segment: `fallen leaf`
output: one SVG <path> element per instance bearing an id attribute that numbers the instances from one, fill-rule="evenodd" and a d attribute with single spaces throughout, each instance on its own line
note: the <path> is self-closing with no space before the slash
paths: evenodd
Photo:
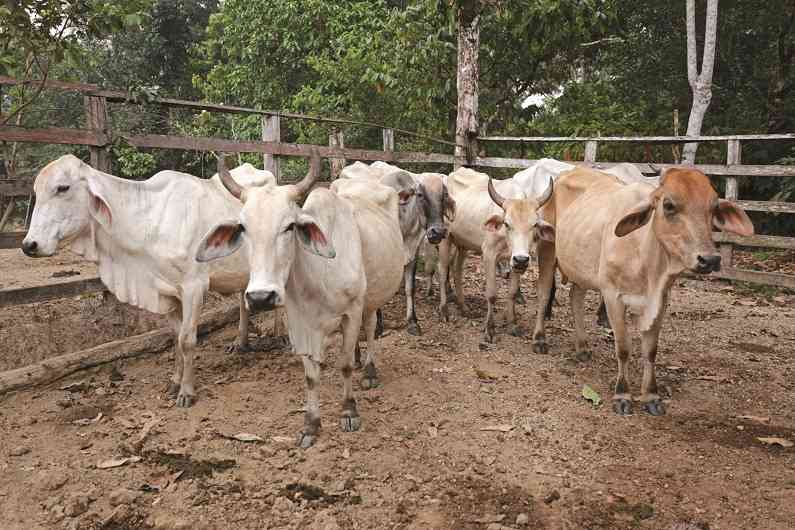
<path id="1" fill-rule="evenodd" d="M 76 425 L 84 426 L 99 422 L 103 418 L 103 413 L 99 412 L 95 418 L 86 418 L 75 420 L 72 423 Z"/>
<path id="2" fill-rule="evenodd" d="M 770 417 L 765 417 L 749 415 L 743 415 L 735 417 L 738 419 L 752 421 L 763 423 L 769 423 L 770 421 Z"/>
<path id="3" fill-rule="evenodd" d="M 501 425 L 489 426 L 481 428 L 480 431 L 491 431 L 504 432 L 508 432 L 514 429 L 514 426 L 509 424 L 503 424 Z"/>
<path id="4" fill-rule="evenodd" d="M 229 435 L 218 432 L 219 435 L 224 438 L 235 440 L 243 442 L 255 442 L 260 443 L 265 441 L 264 439 L 257 435 L 249 433 L 240 433 L 233 435 Z"/>
<path id="5" fill-rule="evenodd" d="M 342 453 L 342 457 L 346 459 L 350 458 L 351 454 L 350 449 L 346 447 L 346 448 L 343 449 Z"/>
<path id="6" fill-rule="evenodd" d="M 486 371 L 479 368 L 474 368 L 474 371 L 478 379 L 488 381 L 493 381 L 497 379 L 497 377 L 490 373 Z"/>
<path id="7" fill-rule="evenodd" d="M 587 385 L 583 385 L 582 392 L 582 396 L 587 400 L 592 402 L 593 406 L 598 406 L 602 403 L 602 399 L 599 395 L 593 388 L 586 384 Z"/>
<path id="8" fill-rule="evenodd" d="M 107 460 L 97 463 L 96 467 L 99 469 L 106 469 L 120 467 L 125 465 L 128 463 L 133 463 L 141 461 L 141 457 L 134 456 L 130 457 L 111 459 Z"/>
<path id="9" fill-rule="evenodd" d="M 430 427 L 428 427 L 428 433 L 431 438 L 436 438 L 438 435 L 438 430 L 436 427 L 432 426 Z"/>
<path id="10" fill-rule="evenodd" d="M 783 438 L 775 437 L 758 437 L 757 439 L 764 444 L 769 445 L 778 445 L 784 448 L 787 448 L 795 446 L 795 443 Z"/>

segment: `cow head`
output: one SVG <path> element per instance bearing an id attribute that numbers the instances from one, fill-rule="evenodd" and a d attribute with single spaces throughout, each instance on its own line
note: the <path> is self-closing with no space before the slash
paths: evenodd
<path id="1" fill-rule="evenodd" d="M 332 243 L 317 220 L 303 211 L 299 204 L 309 190 L 319 174 L 320 159 L 314 152 L 309 174 L 297 184 L 265 188 L 255 188 L 243 189 L 235 184 L 223 162 L 223 156 L 219 160 L 219 177 L 228 191 L 244 203 L 238 220 L 220 223 L 207 234 L 197 250 L 196 261 L 204 262 L 223 257 L 235 252 L 246 242 L 249 246 L 250 279 L 245 294 L 246 306 L 252 310 L 270 310 L 284 305 L 286 285 L 297 252 L 305 251 L 327 258 L 333 258 L 335 253 Z"/>
<path id="2" fill-rule="evenodd" d="M 59 243 L 72 240 L 86 231 L 92 218 L 104 227 L 109 229 L 113 221 L 113 214 L 102 188 L 102 181 L 96 177 L 95 170 L 74 156 L 66 155 L 45 166 L 37 176 L 34 183 L 34 190 L 36 201 L 29 230 L 22 244 L 22 249 L 25 254 L 32 257 L 42 257 L 51 256 L 56 253 Z"/>
<path id="3" fill-rule="evenodd" d="M 660 185 L 653 193 L 630 210 L 618 223 L 615 229 L 615 236 L 623 237 L 650 222 L 653 233 L 677 268 L 703 274 L 720 270 L 721 258 L 712 239 L 712 228 L 745 236 L 755 233 L 751 221 L 743 210 L 730 202 L 719 198 L 706 176 L 700 171 L 689 168 L 672 168 L 662 176 Z"/>
<path id="4" fill-rule="evenodd" d="M 446 238 L 448 232 L 445 220 L 452 221 L 455 216 L 455 201 L 449 194 L 446 186 L 439 176 L 429 173 L 418 186 L 418 197 L 426 219 L 426 237 L 431 244 L 437 245 Z"/>
<path id="5" fill-rule="evenodd" d="M 539 217 L 538 210 L 552 197 L 553 183 L 551 179 L 545 192 L 537 199 L 504 199 L 496 190 L 490 177 L 488 184 L 488 191 L 492 200 L 505 211 L 503 215 L 495 214 L 488 218 L 483 226 L 487 231 L 503 233 L 506 238 L 511 252 L 511 267 L 518 272 L 523 272 L 529 265 L 531 252 L 535 252 L 539 240 L 553 242 L 555 233 L 554 227 Z"/>

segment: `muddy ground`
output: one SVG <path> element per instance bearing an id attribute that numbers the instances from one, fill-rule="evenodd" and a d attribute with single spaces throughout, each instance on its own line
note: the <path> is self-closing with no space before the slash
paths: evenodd
<path id="1" fill-rule="evenodd" d="M 795 518 L 795 448 L 763 444 L 758 438 L 795 439 L 795 295 L 741 288 L 719 281 L 682 280 L 675 288 L 660 345 L 658 379 L 668 403 L 667 417 L 616 417 L 608 405 L 615 371 L 610 334 L 591 326 L 592 360 L 583 364 L 572 361 L 573 333 L 565 286 L 549 330 L 550 355 L 533 354 L 529 338 L 511 337 L 502 326 L 496 345 L 481 345 L 481 323 L 485 312 L 476 260 L 471 260 L 466 277 L 471 318 L 440 324 L 435 307 L 439 297 L 418 296 L 423 337 L 408 336 L 403 328 L 404 301 L 397 295 L 386 309 L 387 330 L 378 364 L 383 386 L 371 391 L 355 390 L 364 427 L 357 433 L 341 433 L 337 425 L 341 387 L 334 348 L 329 353 L 321 387 L 323 430 L 317 446 L 303 452 L 293 447 L 294 434 L 301 428 L 304 379 L 300 361 L 268 336 L 260 338 L 253 353 L 224 353 L 237 332 L 234 324 L 202 341 L 197 355 L 199 402 L 191 409 L 178 409 L 162 394 L 171 368 L 173 351 L 82 372 L 47 387 L 0 396 L 0 525 L 4 529 L 57 528 L 159 528 L 478 529 L 518 528 L 793 529 Z M 88 347 L 110 335 L 137 332 L 159 323 L 152 319 L 111 325 L 121 311 L 138 312 L 96 296 L 14 308 L 0 312 L 4 367 L 10 367 L 60 351 Z M 4 285 L 30 262 L 3 256 Z M 532 283 L 524 282 L 529 304 L 519 309 L 526 330 L 536 309 Z M 587 383 L 608 403 L 595 407 L 581 396 Z M 640 363 L 632 363 L 632 390 L 639 392 Z M 263 440 L 246 442 L 228 438 L 241 433 L 255 434 Z M 597 299 L 589 297 L 589 322 L 593 323 Z M 68 261 L 41 275 L 75 268 Z M 268 329 L 267 316 L 259 316 L 258 329 Z M 48 319 L 35 319 L 48 311 L 61 311 Z M 18 325 L 30 321 L 21 338 Z"/>

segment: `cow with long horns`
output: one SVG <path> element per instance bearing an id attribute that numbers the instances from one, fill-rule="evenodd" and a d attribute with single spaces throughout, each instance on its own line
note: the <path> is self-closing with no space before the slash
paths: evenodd
<path id="1" fill-rule="evenodd" d="M 197 261 L 209 261 L 234 253 L 242 246 L 247 246 L 251 273 L 245 296 L 246 302 L 251 310 L 270 310 L 283 306 L 287 309 L 289 336 L 295 351 L 302 359 L 305 371 L 306 391 L 306 409 L 304 423 L 297 440 L 299 447 L 307 448 L 317 440 L 321 424 L 318 395 L 324 344 L 331 334 L 342 330 L 341 372 L 343 377 L 341 428 L 345 431 L 357 431 L 361 424 L 351 384 L 355 347 L 363 318 L 370 346 L 375 329 L 375 311 L 395 294 L 400 284 L 404 262 L 397 213 L 397 194 L 390 188 L 383 187 L 385 208 L 369 200 L 344 197 L 326 188 L 318 188 L 307 194 L 319 174 L 320 160 L 315 151 L 309 173 L 299 184 L 279 186 L 265 190 L 240 188 L 222 171 L 222 180 L 229 192 L 244 203 L 238 218 L 222 222 L 208 233 L 196 254 Z M 368 363 L 364 368 L 369 385 L 377 382 L 372 349 L 368 348 Z"/>

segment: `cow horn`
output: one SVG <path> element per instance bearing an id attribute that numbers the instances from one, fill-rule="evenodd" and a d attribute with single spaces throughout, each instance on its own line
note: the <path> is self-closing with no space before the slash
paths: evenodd
<path id="1" fill-rule="evenodd" d="M 299 199 L 306 195 L 310 190 L 312 186 L 319 177 L 321 170 L 321 160 L 317 149 L 313 149 L 311 153 L 309 172 L 302 180 L 295 185 L 295 194 Z"/>
<path id="2" fill-rule="evenodd" d="M 550 178 L 548 186 L 542 195 L 539 199 L 537 208 L 540 208 L 549 201 L 553 193 L 554 187 L 554 179 Z"/>
<path id="3" fill-rule="evenodd" d="M 492 178 L 489 176 L 488 187 L 488 191 L 490 196 L 494 203 L 503 208 L 503 204 L 505 200 L 496 190 L 494 187 Z"/>
<path id="4" fill-rule="evenodd" d="M 651 163 L 648 163 L 649 168 L 655 173 L 658 175 L 662 174 L 660 168 L 655 165 Z"/>
<path id="5" fill-rule="evenodd" d="M 218 156 L 217 165 L 217 170 L 221 181 L 224 186 L 230 193 L 232 195 L 239 200 L 241 200 L 243 189 L 232 177 L 226 165 L 226 155 L 222 153 Z"/>

